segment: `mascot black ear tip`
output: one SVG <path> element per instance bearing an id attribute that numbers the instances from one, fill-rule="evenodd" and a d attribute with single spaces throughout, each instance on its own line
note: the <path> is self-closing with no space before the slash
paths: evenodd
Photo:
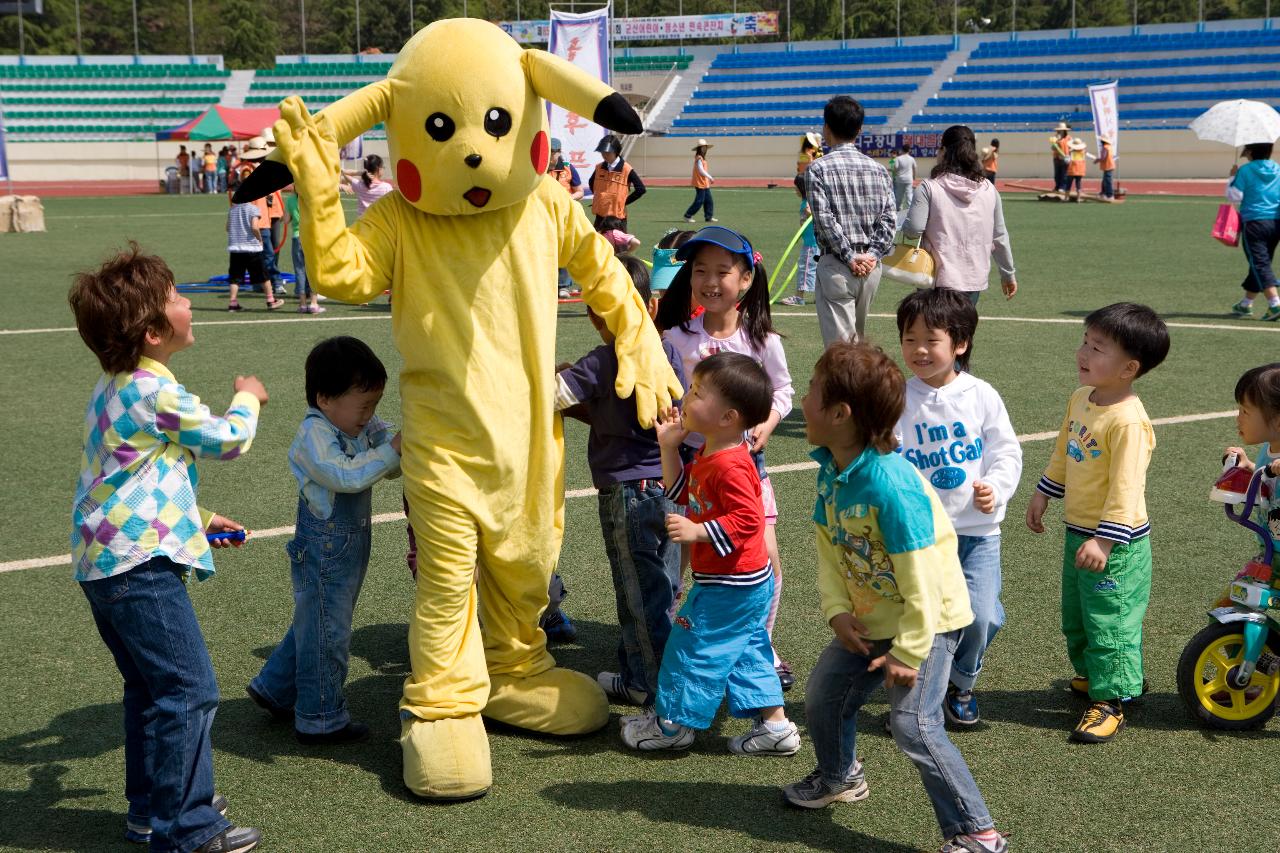
<path id="1" fill-rule="evenodd" d="M 236 204 L 254 201 L 286 186 L 293 182 L 293 177 L 288 167 L 281 163 L 266 159 L 244 180 L 232 197 L 232 202 Z"/>
<path id="2" fill-rule="evenodd" d="M 640 134 L 644 129 L 640 118 L 634 109 L 620 93 L 614 92 L 601 101 L 597 106 L 592 118 L 595 123 L 609 130 L 631 135 Z"/>

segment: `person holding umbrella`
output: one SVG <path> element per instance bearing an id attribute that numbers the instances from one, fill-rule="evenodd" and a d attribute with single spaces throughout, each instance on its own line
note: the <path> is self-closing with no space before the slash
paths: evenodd
<path id="1" fill-rule="evenodd" d="M 1231 168 L 1231 179 L 1226 191 L 1227 198 L 1238 205 L 1241 219 L 1240 242 L 1249 265 L 1249 270 L 1242 284 L 1245 296 L 1231 307 L 1232 313 L 1241 316 L 1252 315 L 1252 306 L 1259 293 L 1264 293 L 1269 304 L 1261 319 L 1272 322 L 1280 320 L 1280 294 L 1277 290 L 1277 280 L 1272 264 L 1280 237 L 1280 165 L 1272 160 L 1273 142 L 1247 144 L 1243 150 L 1248 162 Z"/>

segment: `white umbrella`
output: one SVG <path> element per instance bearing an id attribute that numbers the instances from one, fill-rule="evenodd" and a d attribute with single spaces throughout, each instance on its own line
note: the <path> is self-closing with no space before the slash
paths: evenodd
<path id="1" fill-rule="evenodd" d="M 1258 143 L 1273 143 L 1280 135 L 1280 114 L 1270 105 L 1257 101 L 1239 99 L 1218 103 L 1191 122 L 1189 127 L 1200 140 L 1218 142 L 1236 147 Z"/>

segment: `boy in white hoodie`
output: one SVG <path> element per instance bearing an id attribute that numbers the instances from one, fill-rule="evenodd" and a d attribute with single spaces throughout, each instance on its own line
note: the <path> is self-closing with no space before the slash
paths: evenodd
<path id="1" fill-rule="evenodd" d="M 968 726 L 980 721 L 973 690 L 986 650 L 1005 621 L 1001 603 L 1000 524 L 1018 484 L 1022 467 L 1022 452 L 1002 399 L 991 385 L 967 373 L 978 317 L 975 307 L 964 294 L 948 289 L 917 290 L 902 300 L 896 312 L 903 358 L 914 376 L 906 382 L 905 409 L 897 425 L 903 456 L 918 468 L 934 487 L 956 530 L 959 554 L 975 618 L 963 631 L 952 664 L 943 713 L 952 724 Z"/>

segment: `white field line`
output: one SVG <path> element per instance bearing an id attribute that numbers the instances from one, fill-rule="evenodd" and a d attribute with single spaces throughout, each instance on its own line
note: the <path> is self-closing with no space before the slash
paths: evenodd
<path id="1" fill-rule="evenodd" d="M 57 556 L 13 561 L 0 563 L 0 573 L 71 564 L 71 554 Z M 1153 426 L 1173 425 L 1193 422 L 1228 418 L 1237 415 L 1234 411 L 1211 412 L 1152 419 Z M 771 466 L 766 469 L 771 475 L 817 469 L 817 463 L 812 461 Z M 293 535 L 293 525 L 251 531 L 253 540 Z M 373 515 L 370 523 L 377 524 L 402 522 L 406 519 L 402 511 Z M 1051 440 L 1057 437 L 1058 431 L 1048 431 L 1017 436 L 1020 443 Z M 565 491 L 565 499 L 578 499 L 593 496 L 598 492 L 593 488 Z"/>
<path id="2" fill-rule="evenodd" d="M 294 317 L 290 316 L 259 320 L 247 319 L 194 322 L 193 326 L 206 327 L 263 324 L 337 322 L 349 320 L 390 320 L 390 313 L 381 313 L 376 315 L 345 315 L 326 317 L 319 317 L 312 315 Z M 1223 323 L 1197 323 L 1167 322 L 1167 327 L 1172 328 L 1207 330 L 1228 330 L 1274 332 L 1280 330 L 1280 324 L 1271 326 L 1255 323 L 1250 325 Z M 982 317 L 982 322 L 1012 322 L 1037 324 L 1080 325 L 1084 319 L 1009 317 L 988 317 Z M 77 332 L 76 327 L 53 327 L 29 329 L 0 329 L 0 336 Z M 772 312 L 772 317 L 791 318 L 803 317 L 808 318 L 816 317 L 816 312 Z M 897 315 L 885 313 L 872 313 L 867 316 L 876 318 L 895 319 Z"/>

